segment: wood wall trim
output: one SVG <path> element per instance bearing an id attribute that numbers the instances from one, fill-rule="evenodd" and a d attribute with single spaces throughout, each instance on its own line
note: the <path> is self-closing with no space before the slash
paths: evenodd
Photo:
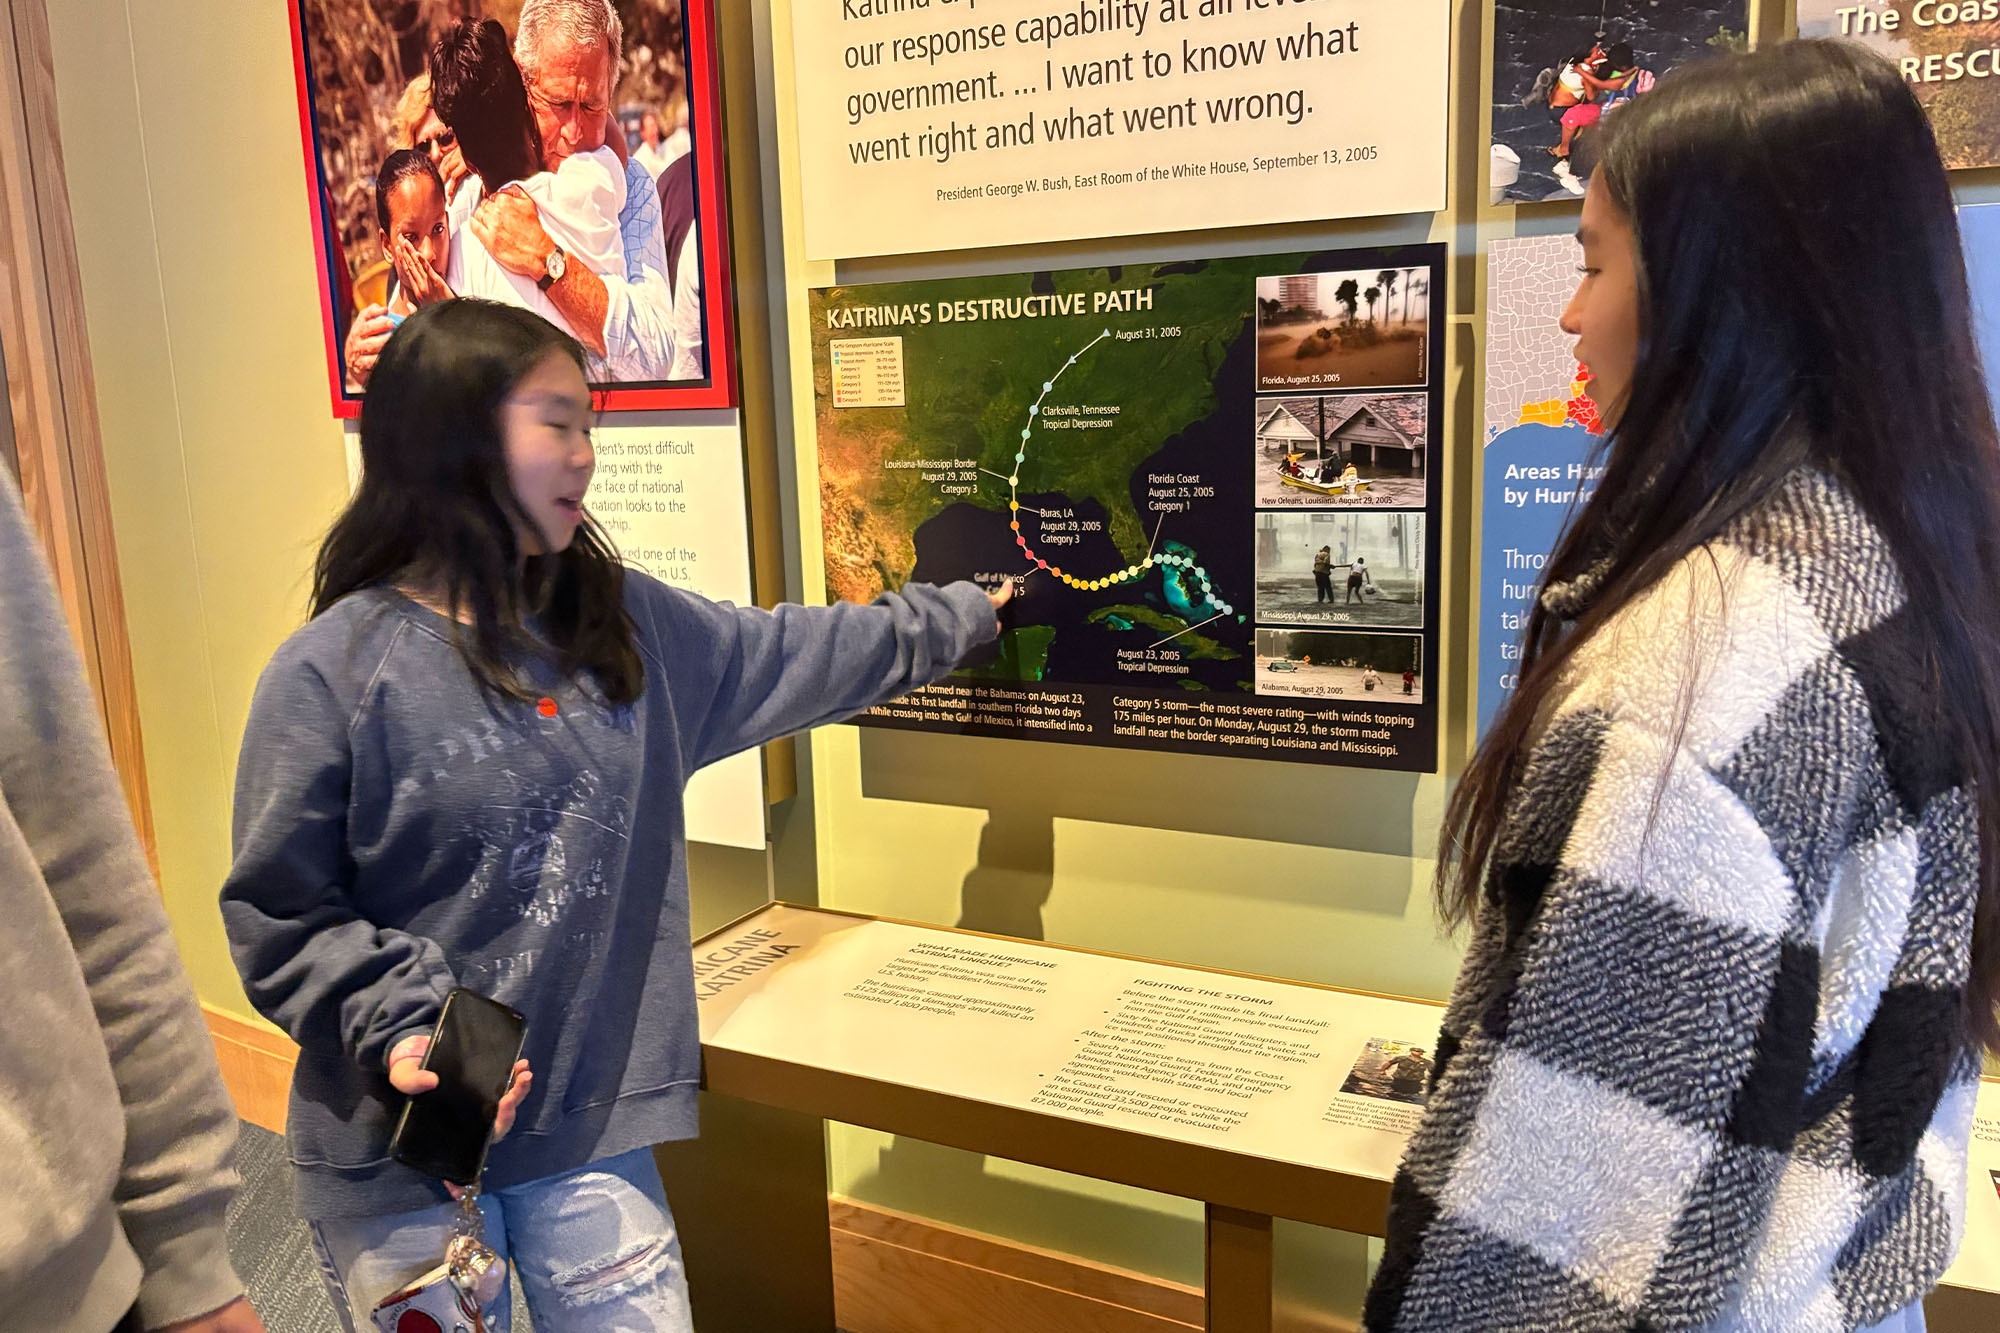
<path id="1" fill-rule="evenodd" d="M 937 1223 L 928 1219 L 835 1197 L 829 1201 L 838 1325 L 849 1333 L 1015 1333 L 1026 1328 L 1042 1333 L 1183 1333 L 1204 1328 L 1205 1300 L 1201 1289 Z M 1272 1326 L 1281 1333 L 1357 1333 L 1355 1322 L 1279 1302 Z"/>
<path id="2" fill-rule="evenodd" d="M 770 290 L 762 177 L 755 151 L 759 141 L 754 34 L 750 5 L 725 2 L 714 5 L 716 63 L 721 77 L 725 183 L 731 260 L 740 428 L 743 442 L 753 595 L 757 605 L 771 609 L 785 600 L 785 514 L 779 474 L 779 423 L 789 408 L 774 395 L 773 349 L 776 345 L 766 293 Z M 766 805 L 777 805 L 798 795 L 798 759 L 795 739 L 787 737 L 763 746 Z"/>
<path id="3" fill-rule="evenodd" d="M 61 151 L 52 49 L 44 0 L 0 0 L 0 234 L 0 343 L 4 343 L 13 450 L 26 505 L 53 566 L 66 618 L 83 657 L 134 825 L 157 875 L 157 862 L 134 680 L 84 311 L 82 285 Z"/>
<path id="4" fill-rule="evenodd" d="M 240 1119 L 275 1133 L 284 1133 L 289 1090 L 298 1048 L 286 1036 L 262 1024 L 247 1020 L 205 1003 L 201 1006 L 211 1034 L 224 1082 Z"/>
<path id="5" fill-rule="evenodd" d="M 1201 1290 L 944 1225 L 911 1215 L 836 1198 L 829 1201 L 838 1325 L 849 1333 L 928 1333 L 941 1328 L 960 1333 L 1010 1333 L 1014 1330 L 1088 1330 L 1092 1333 L 1194 1333 L 1202 1328 L 1204 1302 Z"/>

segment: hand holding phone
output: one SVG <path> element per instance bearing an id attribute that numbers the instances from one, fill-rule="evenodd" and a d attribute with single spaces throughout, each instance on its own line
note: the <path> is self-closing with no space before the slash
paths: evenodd
<path id="1" fill-rule="evenodd" d="M 489 1144 L 507 1134 L 533 1080 L 527 1062 L 519 1058 L 526 1022 L 516 1011 L 462 987 L 451 992 L 433 1034 L 406 1038 L 393 1049 L 389 1063 L 389 1083 L 409 1096 L 391 1142 L 391 1154 L 399 1161 L 458 1185 L 469 1186 L 478 1180 Z"/>
<path id="2" fill-rule="evenodd" d="M 391 1057 L 390 1082 L 398 1091 L 412 1095 L 437 1087 L 438 1076 L 426 1067 L 425 1058 L 433 1038 L 428 1034 L 419 1034 L 400 1041 Z M 519 1107 L 530 1090 L 532 1074 L 528 1060 L 520 1059 L 515 1062 L 512 1081 L 497 1110 L 492 1140 L 498 1142 L 510 1131 Z"/>

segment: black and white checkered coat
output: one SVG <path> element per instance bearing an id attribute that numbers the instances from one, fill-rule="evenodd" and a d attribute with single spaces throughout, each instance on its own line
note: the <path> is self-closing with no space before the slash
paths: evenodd
<path id="1" fill-rule="evenodd" d="M 1581 651 L 1547 709 L 1501 835 L 1473 942 L 1443 1027 L 1434 1092 L 1394 1185 L 1386 1255 L 1367 1306 L 1375 1333 L 1722 1329 L 1767 1333 L 1849 1333 L 1918 1300 L 1944 1274 L 1961 1236 L 1978 1062 L 1956 1023 L 1968 970 L 1978 862 L 1976 813 L 1954 769 L 1890 553 L 1848 494 L 1822 473 L 1798 473 L 1771 502 L 1629 605 Z"/>

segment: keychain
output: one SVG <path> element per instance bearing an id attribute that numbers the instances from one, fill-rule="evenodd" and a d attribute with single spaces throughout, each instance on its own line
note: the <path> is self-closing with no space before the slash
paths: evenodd
<path id="1" fill-rule="evenodd" d="M 477 1185 L 461 1193 L 453 1237 L 447 1245 L 443 1263 L 380 1302 L 371 1313 L 376 1327 L 382 1333 L 489 1333 L 482 1311 L 499 1297 L 506 1274 L 505 1262 L 484 1242 L 483 1216 L 478 1206 Z"/>
<path id="2" fill-rule="evenodd" d="M 478 1187 L 476 1183 L 461 1195 L 455 1236 L 447 1247 L 446 1261 L 453 1284 L 480 1310 L 498 1297 L 506 1276 L 506 1264 L 484 1241 L 483 1214 L 478 1206 Z"/>

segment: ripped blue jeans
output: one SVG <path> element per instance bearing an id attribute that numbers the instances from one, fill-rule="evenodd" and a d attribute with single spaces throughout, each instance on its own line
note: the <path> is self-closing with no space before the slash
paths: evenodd
<path id="1" fill-rule="evenodd" d="M 692 1333 L 693 1326 L 680 1243 L 651 1151 L 637 1150 L 569 1172 L 481 1196 L 487 1244 L 512 1265 L 512 1280 L 518 1279 L 535 1333 Z M 374 1219 L 316 1221 L 309 1223 L 329 1294 L 350 1333 L 374 1333 L 368 1312 L 380 1300 L 438 1264 L 454 1231 L 457 1206 L 448 1206 Z M 486 1323 L 491 1333 L 511 1333 L 511 1292 L 505 1289 L 488 1309 Z"/>

